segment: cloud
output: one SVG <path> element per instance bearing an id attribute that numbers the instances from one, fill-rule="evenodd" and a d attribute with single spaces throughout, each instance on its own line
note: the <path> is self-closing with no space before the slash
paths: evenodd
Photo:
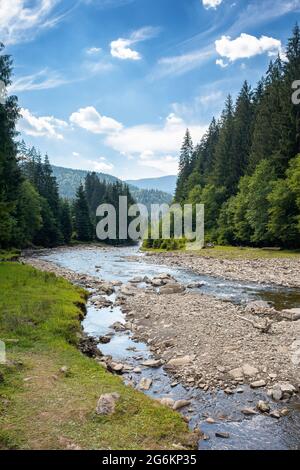
<path id="1" fill-rule="evenodd" d="M 52 116 L 35 117 L 28 109 L 21 108 L 21 118 L 18 124 L 18 129 L 28 135 L 36 137 L 46 137 L 61 140 L 65 137 L 60 132 L 68 127 L 67 122 L 55 118 Z"/>
<path id="2" fill-rule="evenodd" d="M 243 33 L 237 38 L 232 40 L 230 36 L 222 36 L 221 39 L 215 41 L 216 50 L 220 56 L 228 59 L 232 62 L 241 59 L 249 58 L 266 53 L 273 55 L 282 51 L 282 46 L 281 41 L 271 37 L 263 36 L 259 38 L 245 33 Z"/>
<path id="3" fill-rule="evenodd" d="M 161 78 L 166 77 L 170 75 L 180 75 L 192 70 L 203 64 L 215 55 L 215 51 L 212 46 L 207 46 L 209 47 L 199 49 L 186 54 L 179 55 L 161 58 L 158 62 L 157 68 L 152 77 L 153 78 Z"/>
<path id="4" fill-rule="evenodd" d="M 88 164 L 89 168 L 95 171 L 102 172 L 109 172 L 113 170 L 114 166 L 112 163 L 104 161 L 106 160 L 106 159 L 102 157 L 98 160 L 100 161 L 91 160 L 87 160 L 86 163 Z"/>
<path id="5" fill-rule="evenodd" d="M 228 63 L 224 62 L 224 60 L 222 59 L 217 59 L 216 61 L 216 65 L 218 65 L 222 68 L 224 68 L 228 67 Z"/>
<path id="6" fill-rule="evenodd" d="M 173 113 L 166 118 L 162 125 L 141 125 L 125 128 L 120 131 L 110 135 L 105 138 L 105 144 L 116 151 L 123 154 L 137 158 L 138 164 L 141 166 L 151 167 L 157 169 L 163 174 L 176 173 L 178 168 L 178 154 L 187 126 L 189 128 L 194 139 L 198 141 L 206 130 L 206 127 L 197 125 L 188 125 L 178 116 Z"/>
<path id="7" fill-rule="evenodd" d="M 9 92 L 11 93 L 27 91 L 40 90 L 55 88 L 59 86 L 63 85 L 69 82 L 56 72 L 50 71 L 48 69 L 44 69 L 39 72 L 34 74 L 21 77 L 15 80 L 11 87 L 9 87 Z"/>
<path id="8" fill-rule="evenodd" d="M 100 53 L 101 51 L 102 53 L 102 49 L 100 48 L 95 47 L 91 47 L 86 50 L 86 54 L 89 55 L 96 55 Z"/>
<path id="9" fill-rule="evenodd" d="M 158 28 L 150 27 L 144 27 L 132 33 L 129 38 L 120 38 L 114 41 L 112 41 L 110 45 L 111 49 L 111 55 L 116 58 L 123 60 L 135 60 L 133 61 L 141 60 L 142 57 L 139 52 L 134 50 L 129 47 L 138 43 L 152 38 L 158 34 Z"/>
<path id="10" fill-rule="evenodd" d="M 202 0 L 203 5 L 205 9 L 209 9 L 211 8 L 215 9 L 221 4 L 223 0 Z"/>
<path id="11" fill-rule="evenodd" d="M 95 108 L 91 106 L 79 109 L 78 111 L 73 113 L 70 117 L 70 122 L 82 128 L 95 134 L 104 134 L 119 131 L 123 128 L 122 124 L 112 118 L 104 116 L 101 116 Z"/>
<path id="12" fill-rule="evenodd" d="M 11 44 L 15 44 L 22 41 L 31 39 L 43 29 L 51 28 L 64 18 L 69 11 L 62 13 L 55 13 L 56 8 L 63 0 L 34 0 L 30 2 L 27 0 L 1 0 L 0 5 L 0 35 L 1 39 L 6 45 Z"/>

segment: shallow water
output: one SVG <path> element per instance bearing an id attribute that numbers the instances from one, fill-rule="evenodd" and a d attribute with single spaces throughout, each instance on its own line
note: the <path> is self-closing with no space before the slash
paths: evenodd
<path id="1" fill-rule="evenodd" d="M 244 408 L 254 408 L 259 399 L 269 400 L 264 391 L 254 391 L 243 385 L 244 393 L 227 396 L 222 390 L 213 394 L 174 383 L 174 379 L 161 368 L 152 368 L 142 367 L 142 374 L 130 372 L 124 375 L 124 380 L 133 382 L 137 387 L 142 377 L 148 377 L 154 380 L 150 390 L 145 393 L 156 398 L 167 397 L 175 399 L 191 399 L 191 405 L 183 410 L 183 414 L 189 416 L 191 428 L 199 427 L 210 439 L 199 442 L 199 449 L 300 449 L 300 413 L 292 411 L 289 416 L 279 420 L 258 414 L 247 418 L 239 411 Z M 300 305 L 299 293 L 292 289 L 280 288 L 276 286 L 264 286 L 221 279 L 214 277 L 197 275 L 184 269 L 169 268 L 162 265 L 148 264 L 136 248 L 109 248 L 104 250 L 91 247 L 80 249 L 53 252 L 45 258 L 69 269 L 110 281 L 119 280 L 125 283 L 134 277 L 146 275 L 152 277 L 160 273 L 169 273 L 183 284 L 202 281 L 204 285 L 199 289 L 194 290 L 238 303 L 258 299 L 271 301 L 277 307 L 292 307 Z M 110 343 L 98 345 L 103 354 L 112 356 L 114 360 L 128 364 L 134 367 L 141 366 L 141 362 L 152 357 L 148 345 L 133 341 L 130 332 L 115 333 Z M 115 321 L 125 322 L 125 317 L 120 307 L 115 306 L 101 309 L 97 309 L 89 303 L 87 315 L 83 322 L 84 331 L 92 336 L 98 337 L 112 332 L 111 326 Z M 216 438 L 216 431 L 229 432 L 229 439 Z M 205 421 L 208 416 L 215 418 L 216 424 L 209 424 Z M 287 407 L 285 405 L 272 403 L 272 409 Z M 110 298 L 114 300 L 115 294 Z"/>

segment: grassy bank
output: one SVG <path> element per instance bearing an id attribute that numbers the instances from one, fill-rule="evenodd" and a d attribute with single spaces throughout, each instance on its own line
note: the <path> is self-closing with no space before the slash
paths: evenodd
<path id="1" fill-rule="evenodd" d="M 246 247 L 220 246 L 216 246 L 212 248 L 206 248 L 201 250 L 195 251 L 177 250 L 174 252 L 186 253 L 190 254 L 191 253 L 201 257 L 211 257 L 221 259 L 278 259 L 283 258 L 300 259 L 300 250 L 278 250 Z M 158 249 L 147 249 L 143 248 L 143 251 L 147 251 L 155 253 L 161 253 L 166 252 L 166 250 Z"/>
<path id="2" fill-rule="evenodd" d="M 7 363 L 0 365 L 0 449 L 64 449 L 69 448 L 98 449 L 170 449 L 179 444 L 187 447 L 194 444 L 194 439 L 180 416 L 131 388 L 124 385 L 121 379 L 108 373 L 93 360 L 86 357 L 79 352 L 76 346 L 80 330 L 80 319 L 87 295 L 83 290 L 73 286 L 66 281 L 51 274 L 37 271 L 30 267 L 14 263 L 0 263 L 0 339 L 5 341 L 7 352 Z M 95 414 L 95 407 L 100 394 L 117 391 L 121 397 L 118 403 L 116 413 L 110 417 L 100 417 Z M 60 370 L 63 365 L 68 367 L 68 374 L 63 374 Z"/>

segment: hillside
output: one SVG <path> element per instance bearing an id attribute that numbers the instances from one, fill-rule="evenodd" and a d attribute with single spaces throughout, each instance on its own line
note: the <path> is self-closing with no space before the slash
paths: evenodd
<path id="1" fill-rule="evenodd" d="M 135 180 L 127 180 L 126 183 L 133 185 L 141 189 L 154 189 L 168 193 L 173 195 L 175 191 L 176 185 L 177 176 L 173 175 L 169 175 L 171 176 L 167 176 L 156 178 L 150 178 Z"/>
<path id="2" fill-rule="evenodd" d="M 58 183 L 60 196 L 69 199 L 74 198 L 77 189 L 82 181 L 84 182 L 86 175 L 90 172 L 83 170 L 73 169 L 55 166 L 52 166 L 53 174 L 56 178 Z M 127 182 L 130 188 L 132 195 L 137 202 L 145 205 L 149 208 L 151 204 L 156 204 L 171 203 L 172 197 L 169 193 L 158 190 L 154 188 L 152 189 L 142 189 Z M 117 178 L 107 174 L 96 172 L 97 175 L 101 181 L 105 180 L 107 182 L 113 183 L 119 180 Z"/>

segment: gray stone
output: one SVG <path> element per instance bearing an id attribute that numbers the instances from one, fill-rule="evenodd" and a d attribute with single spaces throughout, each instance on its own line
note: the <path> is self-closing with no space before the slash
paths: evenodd
<path id="1" fill-rule="evenodd" d="M 161 404 L 170 408 L 173 408 L 175 403 L 175 401 L 173 399 L 166 397 L 164 398 L 163 398 L 159 400 Z"/>
<path id="2" fill-rule="evenodd" d="M 115 393 L 110 393 L 101 395 L 98 401 L 96 408 L 96 414 L 99 415 L 112 415 L 115 411 L 116 404 L 120 397 L 120 395 L 119 394 L 114 392 Z"/>
<path id="3" fill-rule="evenodd" d="M 139 384 L 139 388 L 142 390 L 148 391 L 152 385 L 153 382 L 152 379 L 143 377 L 140 382 Z"/>
<path id="4" fill-rule="evenodd" d="M 256 406 L 258 410 L 262 412 L 263 413 L 268 413 L 270 410 L 270 406 L 267 402 L 260 400 L 257 404 Z"/>
<path id="5" fill-rule="evenodd" d="M 175 401 L 174 405 L 173 406 L 173 410 L 175 410 L 175 411 L 183 408 L 184 407 L 189 406 L 191 403 L 191 401 L 183 399 L 181 400 L 179 400 Z"/>
<path id="6" fill-rule="evenodd" d="M 260 380 L 253 382 L 250 384 L 251 388 L 260 388 L 266 386 L 266 382 L 263 380 Z"/>
<path id="7" fill-rule="evenodd" d="M 185 356 L 181 356 L 183 357 L 176 358 L 169 360 L 166 366 L 169 367 L 181 367 L 191 363 L 194 359 L 194 356 L 190 356 L 189 355 Z"/>

